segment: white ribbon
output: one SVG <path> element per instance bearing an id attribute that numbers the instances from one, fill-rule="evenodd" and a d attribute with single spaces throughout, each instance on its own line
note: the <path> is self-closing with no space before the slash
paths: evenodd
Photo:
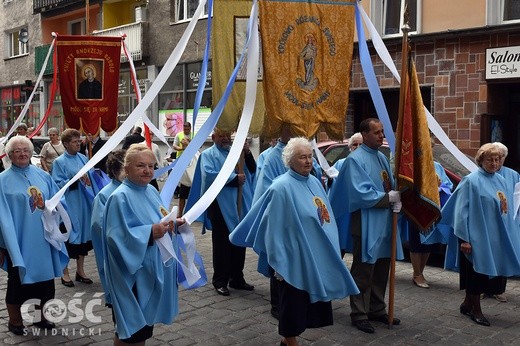
<path id="1" fill-rule="evenodd" d="M 25 116 L 30 106 L 35 93 L 37 91 L 44 74 L 50 56 L 52 51 L 55 44 L 57 34 L 53 32 L 52 35 L 54 37 L 52 41 L 45 59 L 42 65 L 42 68 L 38 76 L 33 89 L 22 110 L 5 137 L 0 138 L 0 143 L 5 143 L 9 139 L 11 134 L 17 129 L 22 120 Z"/>
<path id="2" fill-rule="evenodd" d="M 517 219 L 520 217 L 519 212 L 520 214 L 520 182 L 517 182 L 514 187 L 514 196 L 513 200 L 514 212 L 514 218 Z"/>
<path id="3" fill-rule="evenodd" d="M 442 128 L 431 114 L 426 107 L 424 107 L 428 123 L 429 128 L 437 138 L 458 161 L 471 172 L 478 170 L 478 166 L 457 148 L 453 142 L 448 137 Z M 396 67 L 390 55 L 379 34 L 358 0 L 356 5 L 361 14 L 369 33 L 376 51 L 383 62 L 389 69 L 392 73 L 394 77 L 400 84 L 400 77 Z"/>
<path id="4" fill-rule="evenodd" d="M 68 240 L 72 226 L 71 221 L 68 214 L 61 203 L 58 203 L 56 209 L 51 212 L 46 209 L 43 212 L 41 217 L 44 229 L 44 237 L 56 250 L 61 250 L 63 243 Z M 63 222 L 66 229 L 66 233 L 61 233 L 59 228 L 60 218 Z"/>
<path id="5" fill-rule="evenodd" d="M 183 224 L 177 228 L 184 242 L 186 249 L 186 258 L 187 264 L 186 266 L 182 260 L 182 256 L 178 256 L 173 246 L 172 238 L 168 232 L 162 237 L 155 240 L 160 252 L 163 264 L 168 265 L 171 259 L 174 259 L 182 268 L 189 286 L 198 281 L 202 277 L 194 263 L 195 254 L 196 252 L 195 237 L 189 225 Z M 178 207 L 174 206 L 169 214 L 162 218 L 160 222 L 176 222 L 176 218 Z"/>
<path id="6" fill-rule="evenodd" d="M 339 173 L 338 171 L 335 167 L 331 167 L 321 151 L 319 149 L 317 146 L 316 141 L 314 138 L 311 142 L 311 144 L 313 148 L 318 161 L 320 165 L 328 177 L 332 178 L 336 178 L 337 177 Z"/>

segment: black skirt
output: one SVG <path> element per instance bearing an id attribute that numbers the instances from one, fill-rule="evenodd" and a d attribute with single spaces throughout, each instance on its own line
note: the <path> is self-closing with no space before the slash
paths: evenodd
<path id="1" fill-rule="evenodd" d="M 54 279 L 28 284 L 22 284 L 20 279 L 18 267 L 13 267 L 10 259 L 7 255 L 6 259 L 8 266 L 8 276 L 6 294 L 6 304 L 23 305 L 28 299 L 41 299 L 41 306 L 55 297 L 55 286 Z"/>
<path id="2" fill-rule="evenodd" d="M 86 243 L 76 244 L 72 244 L 67 241 L 66 243 L 65 241 L 66 248 L 70 259 L 78 259 L 80 255 L 81 256 L 87 256 L 89 251 L 93 249 L 92 241 L 87 241 Z"/>
<path id="3" fill-rule="evenodd" d="M 278 289 L 279 295 L 279 334 L 285 337 L 295 337 L 301 334 L 308 328 L 318 328 L 331 325 L 333 324 L 333 319 L 332 306 L 331 302 L 319 302 L 311 303 L 309 295 L 306 291 L 300 290 L 292 286 L 285 281 L 279 281 Z"/>
<path id="4" fill-rule="evenodd" d="M 465 289 L 467 294 L 474 295 L 479 295 L 485 292 L 490 285 L 489 280 L 490 282 L 489 276 L 477 272 L 473 269 L 473 265 L 460 250 L 460 241 L 459 244 L 459 258 L 460 270 L 459 274 L 460 284 L 460 288 L 461 290 Z"/>

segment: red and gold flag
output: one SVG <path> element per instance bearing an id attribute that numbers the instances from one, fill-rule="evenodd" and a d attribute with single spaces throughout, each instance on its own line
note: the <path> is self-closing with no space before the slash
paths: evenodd
<path id="1" fill-rule="evenodd" d="M 404 75 L 401 82 L 406 84 L 404 88 L 405 93 L 404 112 L 399 118 L 397 127 L 396 148 L 396 161 L 398 169 L 398 186 L 401 193 L 402 208 L 406 215 L 411 220 L 423 231 L 427 230 L 440 216 L 440 206 L 437 175 L 434 167 L 430 136 L 419 84 L 414 63 L 410 58 L 407 79 Z"/>
<path id="2" fill-rule="evenodd" d="M 331 139 L 343 139 L 348 101 L 354 37 L 354 20 L 355 2 L 341 0 L 321 1 L 290 1 L 262 0 L 260 4 L 259 18 L 262 44 L 262 56 L 264 71 L 264 81 L 263 85 L 267 116 L 263 133 L 266 138 L 277 137 L 283 124 L 289 124 L 293 134 L 310 138 L 315 135 L 321 125 Z"/>
<path id="3" fill-rule="evenodd" d="M 121 37 L 67 36 L 57 36 L 58 67 L 62 104 L 66 123 L 69 128 L 74 128 L 86 133 L 97 135 L 100 128 L 109 133 L 115 131 L 117 127 L 117 109 L 121 46 Z"/>

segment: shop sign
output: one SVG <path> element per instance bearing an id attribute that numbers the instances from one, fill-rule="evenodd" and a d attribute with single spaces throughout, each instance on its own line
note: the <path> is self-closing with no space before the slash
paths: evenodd
<path id="1" fill-rule="evenodd" d="M 490 48 L 486 49 L 486 79 L 499 79 L 520 78 L 520 46 L 512 46 L 510 47 Z"/>

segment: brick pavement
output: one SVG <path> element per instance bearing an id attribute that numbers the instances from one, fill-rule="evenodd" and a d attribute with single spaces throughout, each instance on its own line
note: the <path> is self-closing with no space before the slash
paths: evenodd
<path id="1" fill-rule="evenodd" d="M 431 284 L 431 288 L 427 290 L 413 286 L 411 278 L 412 274 L 411 265 L 407 262 L 398 262 L 396 268 L 396 292 L 395 301 L 396 315 L 403 323 L 390 329 L 379 323 L 374 323 L 377 333 L 369 335 L 359 331 L 350 325 L 348 298 L 333 302 L 335 325 L 320 329 L 309 329 L 299 337 L 300 345 L 422 345 L 426 344 L 449 345 L 497 345 L 520 344 L 520 280 L 509 280 L 506 293 L 509 303 L 500 303 L 493 299 L 482 300 L 483 311 L 491 323 L 491 327 L 478 326 L 467 317 L 460 314 L 458 310 L 464 294 L 458 290 L 458 274 L 429 266 L 425 269 L 425 275 Z M 257 288 L 252 292 L 231 290 L 231 297 L 218 296 L 210 284 L 195 290 L 181 290 L 179 294 L 179 314 L 171 326 L 156 326 L 153 339 L 148 340 L 147 345 L 278 345 L 280 338 L 277 331 L 277 321 L 270 316 L 269 291 L 268 280 L 256 272 L 257 255 L 248 248 L 245 272 L 246 280 Z M 59 335 L 35 336 L 30 328 L 28 336 L 16 336 L 7 331 L 7 314 L 4 298 L 6 283 L 6 272 L 0 272 L 0 289 L 2 296 L 0 306 L 0 345 L 54 345 L 58 344 L 81 345 L 112 345 L 113 329 L 110 312 L 102 306 L 95 306 L 93 312 L 95 317 L 101 318 L 101 323 L 93 323 L 83 319 L 78 322 L 63 320 L 55 331 Z M 85 270 L 94 280 L 93 286 L 76 283 L 75 288 L 66 288 L 56 279 L 56 298 L 61 298 L 67 305 L 73 298 L 83 299 L 80 308 L 98 292 L 102 291 L 97 274 L 94 255 L 86 257 Z M 212 275 L 211 256 L 211 236 L 200 236 L 200 224 L 194 224 L 193 229 L 197 236 L 197 246 L 203 257 L 209 279 Z M 72 274 L 75 269 L 75 260 L 69 266 Z M 347 253 L 346 262 L 349 267 L 352 259 Z"/>

